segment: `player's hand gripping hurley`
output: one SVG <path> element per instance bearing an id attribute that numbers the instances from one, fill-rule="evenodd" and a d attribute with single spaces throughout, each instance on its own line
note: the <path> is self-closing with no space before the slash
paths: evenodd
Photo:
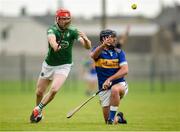
<path id="1" fill-rule="evenodd" d="M 97 95 L 102 91 L 104 91 L 102 90 L 104 89 L 100 90 L 95 93 L 89 98 L 81 104 L 74 109 L 72 111 L 68 112 L 66 117 L 69 118 L 70 118 L 77 112 L 87 103 Z"/>

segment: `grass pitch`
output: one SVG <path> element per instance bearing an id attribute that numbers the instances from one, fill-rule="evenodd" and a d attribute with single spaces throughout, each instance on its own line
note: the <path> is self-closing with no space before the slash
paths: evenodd
<path id="1" fill-rule="evenodd" d="M 71 118 L 69 119 L 66 118 L 66 114 L 71 110 L 80 104 L 88 98 L 84 93 L 85 89 L 83 89 L 84 85 L 77 86 L 79 88 L 72 87 L 71 89 L 67 89 L 65 85 L 56 96 L 54 100 L 44 109 L 44 118 L 41 122 L 37 124 L 33 124 L 29 123 L 29 117 L 34 106 L 35 102 L 35 97 L 34 90 L 26 90 L 24 91 L 19 89 L 19 83 L 4 83 L 0 85 L 0 130 L 9 131 L 17 130 L 19 131 L 23 130 L 26 131 L 30 130 L 31 131 L 48 131 L 46 130 L 52 131 L 56 130 L 63 131 L 112 131 L 122 131 L 120 130 L 132 131 L 180 131 L 180 83 L 166 84 L 166 90 L 162 93 L 159 86 L 152 92 L 150 92 L 148 83 L 130 83 L 129 92 L 127 96 L 122 100 L 119 110 L 123 112 L 127 118 L 128 124 L 126 125 L 107 125 L 104 123 L 101 108 L 99 104 L 98 96 L 92 100 Z"/>

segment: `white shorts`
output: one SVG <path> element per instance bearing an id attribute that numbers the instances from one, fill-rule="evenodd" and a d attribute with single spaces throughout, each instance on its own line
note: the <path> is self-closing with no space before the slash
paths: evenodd
<path id="1" fill-rule="evenodd" d="M 111 89 L 107 90 L 106 90 L 99 93 L 100 101 L 100 103 L 102 107 L 109 106 L 110 104 L 110 103 Z M 125 92 L 123 96 L 124 97 L 128 92 L 128 84 L 125 82 L 120 82 L 119 84 L 123 85 L 125 88 Z"/>
<path id="2" fill-rule="evenodd" d="M 71 69 L 72 65 L 73 64 L 67 64 L 56 66 L 51 66 L 49 65 L 44 61 L 42 65 L 42 67 L 41 72 L 39 76 L 40 78 L 52 80 L 54 75 L 57 74 L 61 74 L 67 77 Z"/>

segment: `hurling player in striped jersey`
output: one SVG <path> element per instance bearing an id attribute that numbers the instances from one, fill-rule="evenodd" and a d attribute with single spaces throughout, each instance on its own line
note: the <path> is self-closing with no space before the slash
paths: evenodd
<path id="1" fill-rule="evenodd" d="M 108 124 L 115 124 L 119 123 L 126 124 L 127 122 L 124 117 L 122 112 L 119 112 L 116 117 L 116 115 L 121 99 L 126 95 L 128 91 L 128 86 L 125 77 L 128 73 L 128 64 L 126 58 L 125 52 L 121 49 L 121 47 L 126 41 L 128 36 L 129 30 L 130 27 L 128 26 L 126 31 L 124 35 L 118 40 L 117 36 L 115 31 L 107 29 L 100 32 L 100 44 L 91 51 L 90 55 L 95 62 L 95 66 L 97 74 L 98 80 L 98 84 L 99 90 L 104 90 L 99 93 L 99 94 L 105 122 Z"/>

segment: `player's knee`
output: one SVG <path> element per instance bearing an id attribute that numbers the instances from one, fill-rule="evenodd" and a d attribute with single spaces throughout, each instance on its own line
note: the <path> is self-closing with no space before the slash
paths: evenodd
<path id="1" fill-rule="evenodd" d="M 36 95 L 39 96 L 43 96 L 44 92 L 42 90 L 38 89 L 36 91 Z"/>
<path id="2" fill-rule="evenodd" d="M 45 87 L 43 85 L 37 84 L 36 95 L 43 96 L 45 89 L 44 91 Z"/>
<path id="3" fill-rule="evenodd" d="M 51 90 L 52 95 L 55 95 L 58 91 L 58 89 L 54 87 L 52 87 Z"/>
<path id="4" fill-rule="evenodd" d="M 117 87 L 113 87 L 115 88 L 112 88 L 111 92 L 111 96 L 115 96 L 119 94 L 119 89 Z"/>

